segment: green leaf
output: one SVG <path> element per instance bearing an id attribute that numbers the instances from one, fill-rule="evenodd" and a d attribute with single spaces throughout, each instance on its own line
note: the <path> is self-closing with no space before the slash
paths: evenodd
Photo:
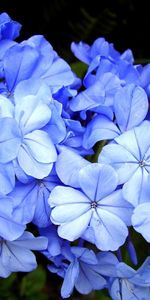
<path id="1" fill-rule="evenodd" d="M 103 291 L 98 291 L 94 294 L 96 294 L 94 300 L 111 300 L 111 299 L 108 295 L 108 294 L 106 290 L 101 290 Z"/>
<path id="2" fill-rule="evenodd" d="M 28 274 L 22 279 L 20 291 L 21 296 L 24 296 L 29 297 L 31 297 L 26 299 L 39 299 L 39 293 L 41 294 L 43 288 L 44 288 L 46 281 L 46 273 L 44 269 L 40 266 L 37 269 L 32 272 Z M 42 298 L 40 299 L 44 299 L 44 297 L 42 293 Z M 36 298 L 33 298 L 33 296 L 36 296 Z"/>
<path id="3" fill-rule="evenodd" d="M 15 273 L 12 274 L 12 275 L 5 279 L 0 279 L 0 298 L 1 300 L 5 299 L 10 300 L 17 300 L 17 298 L 13 295 L 14 293 L 13 289 L 15 285 L 15 282 L 17 278 L 17 274 Z"/>
<path id="4" fill-rule="evenodd" d="M 73 72 L 75 72 L 75 73 L 79 78 L 83 78 L 87 70 L 87 65 L 84 63 L 79 61 L 79 62 L 72 63 L 71 66 Z"/>
<path id="5" fill-rule="evenodd" d="M 139 59 L 135 59 L 134 63 L 137 64 L 145 64 L 150 63 L 150 58 L 137 58 Z"/>

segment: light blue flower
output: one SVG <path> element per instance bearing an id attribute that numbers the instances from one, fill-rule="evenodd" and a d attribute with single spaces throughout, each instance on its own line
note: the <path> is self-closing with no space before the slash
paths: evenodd
<path id="1" fill-rule="evenodd" d="M 47 176 L 50 172 L 57 157 L 56 150 L 52 141 L 47 132 L 41 130 L 49 121 L 51 117 L 51 109 L 49 108 L 49 104 L 50 100 L 46 97 L 44 101 L 40 96 L 37 92 L 37 96 L 29 95 L 22 98 L 18 100 L 18 93 L 14 99 L 15 105 L 12 104 L 8 99 L 1 96 L 0 102 L 1 112 L 1 117 L 0 122 L 1 130 L 0 139 L 1 143 L 0 156 L 0 163 L 8 163 L 16 158 L 20 166 L 27 175 L 35 177 L 40 179 Z"/>
<path id="2" fill-rule="evenodd" d="M 144 237 L 147 242 L 150 242 L 150 234 L 149 230 L 150 222 L 150 202 L 146 202 L 148 203 L 143 203 L 137 206 L 133 212 L 132 219 L 132 224 L 134 228 L 137 232 L 141 233 L 143 237 Z"/>
<path id="3" fill-rule="evenodd" d="M 43 79 L 45 83 L 51 87 L 53 93 L 55 93 L 64 86 L 68 86 L 74 82 L 74 76 L 68 64 L 64 60 L 59 57 L 52 47 L 44 38 L 44 37 L 39 35 L 31 37 L 30 39 L 19 44 L 17 44 L 8 49 L 3 58 L 4 77 L 6 85 L 7 91 L 10 93 L 12 93 L 19 82 L 32 78 L 35 79 Z"/>
<path id="4" fill-rule="evenodd" d="M 7 13 L 3 13 L 1 14 L 0 15 L 0 40 L 4 39 L 13 40 L 19 36 L 19 33 L 21 29 L 21 24 L 20 24 L 17 22 L 12 20 Z"/>
<path id="5" fill-rule="evenodd" d="M 4 239 L 0 238 L 0 277 L 4 277 L 5 278 L 9 276 L 12 272 L 28 272 L 34 270 L 37 266 L 37 264 L 35 256 L 32 252 L 31 250 L 36 250 L 40 251 L 45 249 L 47 246 L 47 239 L 44 237 L 36 237 L 36 238 L 29 232 L 24 232 L 18 239 L 11 241 L 11 242 Z"/>
<path id="6" fill-rule="evenodd" d="M 71 241 L 73 241 L 85 234 L 86 238 L 86 230 L 92 227 L 92 232 L 87 234 L 89 240 L 95 243 L 98 248 L 102 250 L 116 250 L 119 246 L 123 244 L 128 234 L 128 232 L 126 224 L 130 224 L 130 215 L 132 211 L 132 207 L 127 202 L 122 199 L 121 190 L 114 192 L 118 182 L 116 174 L 112 168 L 108 166 L 97 164 L 90 164 L 79 171 L 79 178 L 80 190 L 74 189 L 71 187 L 64 187 L 58 186 L 53 189 L 49 198 L 49 203 L 52 207 L 51 220 L 54 224 L 59 225 L 58 230 L 58 234 L 62 237 Z"/>
<path id="7" fill-rule="evenodd" d="M 123 184 L 123 195 L 125 199 L 131 203 L 135 207 L 139 204 L 143 202 L 149 201 L 149 196 L 147 193 L 147 182 L 150 169 L 149 153 L 150 153 L 150 121 L 144 121 L 140 126 L 136 127 L 131 130 L 127 131 L 115 139 L 116 143 L 107 145 L 105 146 L 100 154 L 99 158 L 99 162 L 109 164 L 115 169 L 118 175 L 119 179 L 119 184 Z"/>
<path id="8" fill-rule="evenodd" d="M 108 43 L 103 37 L 96 39 L 92 45 L 90 47 L 88 44 L 81 42 L 77 43 L 73 42 L 71 45 L 71 49 L 75 56 L 80 60 L 87 64 L 90 64 L 93 59 L 97 57 L 104 57 L 109 59 L 113 61 L 117 60 L 117 59 L 121 58 L 130 62 L 133 62 L 133 56 L 131 50 L 129 50 L 125 51 L 121 56 L 120 54 L 114 47 L 112 43 Z"/>
<path id="9" fill-rule="evenodd" d="M 110 294 L 113 300 L 122 300 L 120 299 L 129 300 L 135 300 L 139 299 L 148 300 L 150 296 L 150 275 L 149 266 L 150 258 L 148 257 L 140 268 L 136 271 L 124 263 L 120 263 L 116 264 L 116 269 L 117 277 L 119 278 L 114 279 L 110 285 Z"/>
<path id="10" fill-rule="evenodd" d="M 11 241 L 17 238 L 24 232 L 25 226 L 25 225 L 18 221 L 16 221 L 13 215 L 13 198 L 11 197 L 5 196 L 1 194 L 0 195 L 0 236 L 3 240 L 4 239 Z"/>
<path id="11" fill-rule="evenodd" d="M 50 271 L 58 273 L 61 277 L 65 277 L 61 289 L 61 296 L 64 298 L 69 298 L 72 293 L 75 286 L 77 291 L 84 295 L 88 294 L 93 290 L 100 290 L 106 287 L 106 282 L 105 278 L 101 274 L 101 270 L 99 270 L 99 262 L 96 255 L 93 251 L 86 248 L 80 247 L 63 247 L 62 250 L 62 258 L 61 256 L 62 261 L 61 266 L 62 264 L 62 270 L 59 264 L 55 266 L 57 267 L 49 266 L 48 268 Z"/>
<path id="12" fill-rule="evenodd" d="M 125 131 L 131 129 L 136 126 L 140 124 L 145 118 L 148 111 L 148 101 L 147 96 L 144 90 L 140 87 L 132 84 L 129 84 L 124 87 L 119 89 L 114 96 L 114 102 L 113 109 L 115 117 L 115 124 L 112 119 L 105 115 L 99 114 L 97 113 L 87 125 L 84 135 L 83 142 L 83 146 L 87 149 L 91 148 L 97 141 L 103 140 L 107 140 L 111 139 L 112 140 Z"/>

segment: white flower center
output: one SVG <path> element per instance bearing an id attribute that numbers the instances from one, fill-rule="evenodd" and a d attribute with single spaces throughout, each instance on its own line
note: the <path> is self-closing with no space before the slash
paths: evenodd
<path id="1" fill-rule="evenodd" d="M 95 209 L 97 206 L 97 202 L 96 201 L 92 201 L 91 204 L 91 208 Z"/>

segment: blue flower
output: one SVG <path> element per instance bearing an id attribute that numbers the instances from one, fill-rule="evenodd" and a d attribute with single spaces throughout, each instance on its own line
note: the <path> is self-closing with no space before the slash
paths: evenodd
<path id="1" fill-rule="evenodd" d="M 65 245 L 65 241 L 58 236 L 57 229 L 55 225 L 51 224 L 50 226 L 44 228 L 40 228 L 40 234 L 48 239 L 48 244 L 47 249 L 43 251 L 43 254 L 49 259 L 56 262 L 54 258 L 57 257 L 62 254 L 62 247 L 66 246 Z"/>
<path id="2" fill-rule="evenodd" d="M 116 264 L 116 269 L 117 277 L 119 278 L 114 279 L 110 284 L 110 294 L 113 300 L 122 300 L 120 299 L 129 300 L 134 300 L 139 299 L 148 300 L 150 296 L 150 275 L 149 266 L 150 258 L 148 257 L 142 266 L 136 271 L 124 263 L 120 263 Z"/>
<path id="3" fill-rule="evenodd" d="M 0 188 L 0 193 L 5 194 L 6 194 L 10 193 L 13 189 L 15 185 L 15 171 L 13 165 L 13 163 L 11 162 L 9 163 L 2 164 L 4 163 L 1 164 L 0 162 L 0 183 L 1 181 Z"/>
<path id="4" fill-rule="evenodd" d="M 25 41 L 20 44 L 17 44 L 8 49 L 3 58 L 4 78 L 8 93 L 12 93 L 19 82 L 32 78 L 35 79 L 43 79 L 43 81 L 51 87 L 53 93 L 55 93 L 64 86 L 68 86 L 74 82 L 75 77 L 71 70 L 69 66 L 64 60 L 60 58 L 49 43 L 41 36 L 32 36 L 29 40 Z"/>
<path id="5" fill-rule="evenodd" d="M 125 201 L 123 199 L 121 195 L 121 190 L 114 192 L 118 182 L 116 174 L 112 168 L 108 166 L 97 164 L 90 164 L 79 171 L 79 178 L 80 190 L 74 189 L 71 187 L 64 187 L 58 186 L 53 189 L 50 196 L 49 201 L 52 208 L 51 221 L 55 224 L 59 225 L 58 230 L 58 234 L 62 237 L 71 241 L 80 238 L 84 233 L 85 238 L 96 244 L 97 247 L 102 250 L 116 250 L 119 246 L 123 244 L 128 234 L 126 224 L 130 224 L 130 216 L 132 209 L 130 205 Z"/>
<path id="6" fill-rule="evenodd" d="M 56 172 L 62 183 L 66 184 L 64 185 L 69 185 L 76 188 L 76 187 L 79 188 L 80 187 L 79 180 L 79 171 L 84 167 L 90 164 L 92 164 L 91 163 L 78 154 L 73 151 L 67 147 L 63 146 L 59 146 L 59 149 L 60 153 L 58 156 L 56 163 Z"/>
<path id="7" fill-rule="evenodd" d="M 82 42 L 77 43 L 79 44 L 73 42 L 71 45 L 71 49 L 75 56 L 80 60 L 89 65 L 94 58 L 104 57 L 109 59 L 112 61 L 114 61 L 120 58 L 126 60 L 130 62 L 133 62 L 133 56 L 131 50 L 129 50 L 125 51 L 122 55 L 116 50 L 115 49 L 112 43 L 108 43 L 104 38 L 99 38 L 95 40 L 91 47 L 89 45 Z"/>
<path id="8" fill-rule="evenodd" d="M 0 127 L 1 125 L 0 143 L 1 141 L 0 158 L 0 162 L 5 164 L 17 158 L 17 160 L 21 168 L 27 175 L 35 177 L 40 179 L 49 175 L 54 163 L 57 159 L 57 155 L 56 150 L 52 141 L 48 133 L 41 129 L 48 123 L 51 117 L 51 110 L 49 107 L 50 98 L 49 100 L 46 96 L 44 101 L 39 95 L 29 95 L 19 99 L 17 92 L 14 98 L 15 104 L 14 106 L 8 99 L 1 96 L 0 102 L 1 112 Z"/>
<path id="9" fill-rule="evenodd" d="M 36 258 L 35 257 L 31 250 L 36 250 L 40 251 L 45 249 L 47 246 L 47 239 L 44 237 L 39 237 L 35 238 L 30 232 L 24 232 L 18 239 L 11 241 L 11 242 L 4 239 L 0 238 L 0 277 L 4 277 L 5 278 L 9 276 L 12 272 L 28 272 L 34 270 L 37 266 Z"/>
<path id="10" fill-rule="evenodd" d="M 104 115 L 97 113 L 87 125 L 84 135 L 83 142 L 83 146 L 87 149 L 91 148 L 97 141 L 109 139 L 113 139 L 119 135 L 123 132 L 132 128 L 140 124 L 144 119 L 147 113 L 148 109 L 148 101 L 147 96 L 144 90 L 140 87 L 132 84 L 129 84 L 124 87 L 119 89 L 114 96 L 114 101 L 113 110 L 115 115 L 116 121 L 116 125 L 108 115 Z"/>
<path id="11" fill-rule="evenodd" d="M 85 248 L 79 247 L 73 247 L 69 248 L 65 246 L 62 250 L 62 263 L 63 268 L 62 272 L 59 266 L 53 269 L 53 266 L 49 266 L 49 271 L 56 272 L 64 278 L 64 280 L 61 289 L 61 296 L 64 298 L 68 298 L 72 294 L 74 287 L 82 294 L 89 294 L 93 290 L 98 290 L 102 289 L 106 287 L 106 281 L 101 274 L 101 270 L 99 270 L 99 262 L 95 253 L 91 250 Z M 68 260 L 68 263 L 65 262 Z"/>
<path id="12" fill-rule="evenodd" d="M 25 226 L 26 225 L 21 224 L 21 222 L 15 220 L 14 216 L 13 215 L 13 199 L 10 197 L 0 194 L 0 237 L 7 240 L 11 241 L 17 238 L 24 232 Z"/>
<path id="13" fill-rule="evenodd" d="M 134 228 L 137 232 L 141 233 L 143 237 L 144 237 L 147 242 L 150 242 L 150 234 L 149 230 L 150 222 L 150 204 L 148 201 L 147 203 L 143 203 L 137 206 L 133 212 L 132 219 L 132 224 Z"/>
<path id="14" fill-rule="evenodd" d="M 4 39 L 13 40 L 18 37 L 20 32 L 21 26 L 18 22 L 14 21 L 9 17 L 7 13 L 4 13 L 0 14 L 0 40 Z"/>
<path id="15" fill-rule="evenodd" d="M 56 174 L 54 170 L 53 169 L 51 173 L 49 176 L 39 180 L 31 179 L 28 182 L 24 183 L 19 182 L 21 181 L 16 181 L 16 183 L 15 187 L 11 193 L 9 195 L 13 200 L 13 216 L 17 222 L 21 223 L 22 224 L 26 224 L 30 222 L 32 222 L 41 228 L 42 227 L 46 227 L 50 225 L 51 223 L 49 215 L 51 210 L 49 205 L 48 204 L 48 198 L 51 191 L 57 184 L 61 184 L 61 183 Z"/>
<path id="16" fill-rule="evenodd" d="M 150 170 L 149 152 L 150 150 L 150 121 L 144 121 L 141 125 L 130 130 L 124 133 L 115 139 L 116 143 L 105 146 L 100 154 L 99 158 L 99 162 L 109 164 L 115 169 L 118 175 L 119 179 L 119 184 L 123 184 L 123 195 L 125 199 L 131 203 L 136 207 L 140 203 L 148 201 L 147 188 L 146 188 L 148 177 Z"/>
<path id="17" fill-rule="evenodd" d="M 89 110 L 94 111 L 98 108 L 102 106 L 112 106 L 115 93 L 121 86 L 121 81 L 116 75 L 109 72 L 105 72 L 107 73 L 102 74 L 98 80 L 97 80 L 84 91 L 79 93 L 78 95 L 71 100 L 70 105 L 71 110 L 76 111 Z"/>

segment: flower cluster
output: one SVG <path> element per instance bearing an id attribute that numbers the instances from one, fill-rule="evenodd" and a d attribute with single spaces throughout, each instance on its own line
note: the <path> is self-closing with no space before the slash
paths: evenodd
<path id="1" fill-rule="evenodd" d="M 43 36 L 37 35 L 19 43 L 13 40 L 19 36 L 21 25 L 11 19 L 7 14 L 0 14 L 0 277 L 6 278 L 13 272 L 20 271 L 25 272 L 32 271 L 37 265 L 35 256 L 31 250 L 40 251 L 48 260 L 48 271 L 56 273 L 64 279 L 61 290 L 61 295 L 64 299 L 70 296 L 74 288 L 82 294 L 87 294 L 94 290 L 101 290 L 106 288 L 113 300 L 150 300 L 150 257 L 147 249 L 147 257 L 141 267 L 132 237 L 137 232 L 138 238 L 148 246 L 150 241 L 150 121 L 149 117 L 150 79 L 150 64 L 145 66 L 135 65 L 132 53 L 129 49 L 122 54 L 115 50 L 113 44 L 109 44 L 104 38 L 99 38 L 90 46 L 82 42 L 78 44 L 72 43 L 71 48 L 75 56 L 87 65 L 87 71 L 82 81 L 74 73 L 69 66 L 53 49 Z M 121 256 L 122 247 L 130 258 L 131 267 L 125 263 Z M 34 230 L 39 233 L 36 237 L 28 230 Z M 138 265 L 135 271 L 132 265 Z"/>

